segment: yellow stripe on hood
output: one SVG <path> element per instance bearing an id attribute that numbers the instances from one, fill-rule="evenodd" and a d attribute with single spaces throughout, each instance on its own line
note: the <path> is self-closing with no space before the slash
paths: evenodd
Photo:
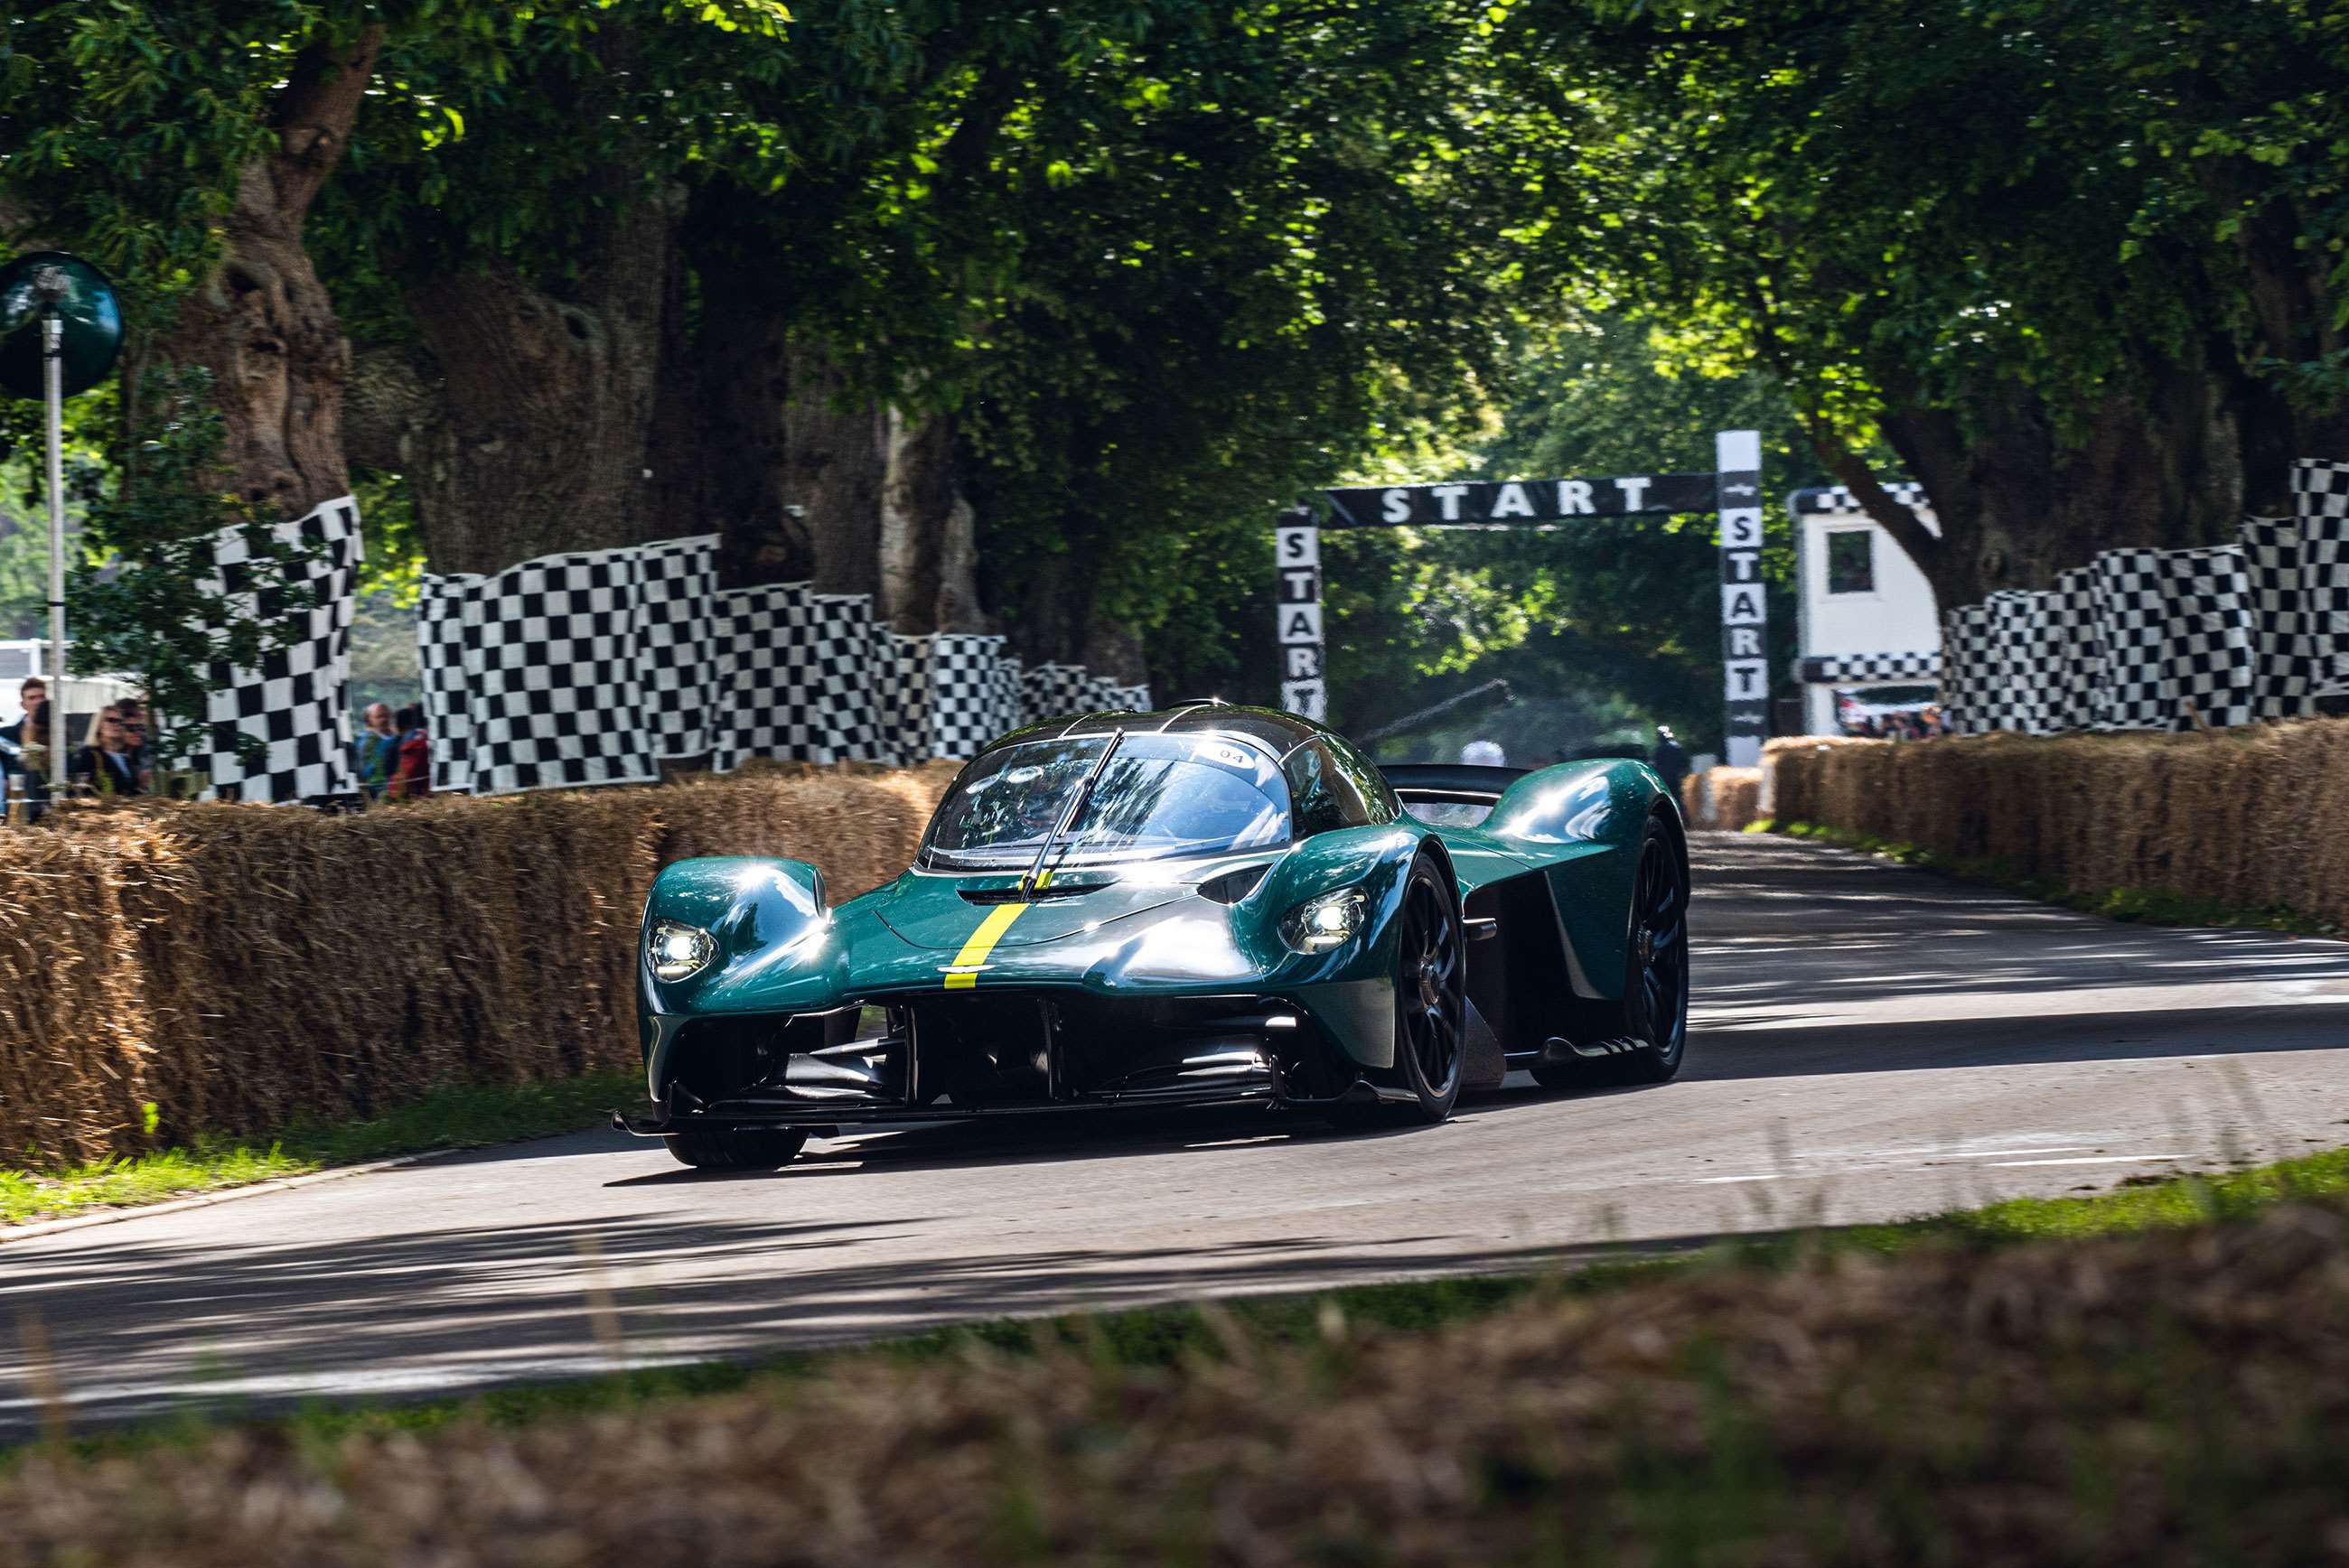
<path id="1" fill-rule="evenodd" d="M 978 970 L 984 967 L 990 952 L 1006 932 L 1031 905 L 1025 903 L 1006 903 L 993 908 L 957 954 L 945 977 L 945 989 L 974 988 Z"/>

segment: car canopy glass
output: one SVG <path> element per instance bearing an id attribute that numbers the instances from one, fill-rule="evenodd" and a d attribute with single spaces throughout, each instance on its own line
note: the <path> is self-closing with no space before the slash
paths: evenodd
<path id="1" fill-rule="evenodd" d="M 1252 850 L 1286 844 L 1291 837 L 1290 802 L 1277 758 L 1257 747 L 1218 735 L 1154 733 L 1099 735 L 1018 742 L 984 754 L 960 778 L 933 819 L 920 861 L 925 869 L 947 871 L 1027 870 L 1053 839 L 1052 865 L 1070 866 Z M 1081 796 L 1082 809 L 1065 826 L 1062 820 Z"/>

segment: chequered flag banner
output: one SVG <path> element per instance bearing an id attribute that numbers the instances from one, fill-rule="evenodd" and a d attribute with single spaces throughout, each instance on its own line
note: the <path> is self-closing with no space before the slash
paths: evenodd
<path id="1" fill-rule="evenodd" d="M 471 727 L 464 676 L 464 622 L 473 593 L 483 580 L 476 574 L 424 575 L 421 581 L 418 626 L 419 658 L 429 740 L 429 786 L 434 792 L 471 792 L 470 752 Z"/>
<path id="2" fill-rule="evenodd" d="M 2104 654 L 2105 678 L 2096 708 L 2095 727 L 2106 731 L 2169 730 L 2177 720 L 2176 689 L 2166 655 L 2167 599 L 2162 552 L 2148 548 L 2104 552 L 2092 563 L 2098 639 Z"/>
<path id="3" fill-rule="evenodd" d="M 903 638 L 874 621 L 869 595 L 815 595 L 805 583 L 717 591 L 714 534 L 617 550 L 546 557 L 492 576 L 427 577 L 418 625 L 419 659 L 434 739 L 434 788 L 480 793 L 651 779 L 663 758 L 709 755 L 713 770 L 729 771 L 755 758 L 812 762 L 852 760 L 908 765 L 937 758 L 963 758 L 1023 725 L 1105 708 L 1148 709 L 1148 686 L 1125 686 L 1073 665 L 1023 666 L 1000 636 L 966 633 Z"/>
<path id="4" fill-rule="evenodd" d="M 659 541 L 642 547 L 642 586 L 638 603 L 639 634 L 646 667 L 643 720 L 654 730 L 657 756 L 665 760 L 703 757 L 716 748 L 708 726 L 717 696 L 715 655 L 718 534 Z"/>
<path id="5" fill-rule="evenodd" d="M 903 637 L 883 628 L 893 668 L 892 684 L 893 707 L 884 716 L 885 742 L 894 748 L 898 764 L 911 767 L 932 757 L 935 715 L 931 673 L 930 636 Z"/>
<path id="6" fill-rule="evenodd" d="M 822 763 L 876 759 L 880 748 L 874 704 L 874 647 L 867 596 L 813 595 L 806 583 L 760 585 L 719 593 L 717 616 L 719 697 L 713 769 L 727 772 L 750 758 Z"/>
<path id="7" fill-rule="evenodd" d="M 1792 499 L 1794 512 L 1802 515 L 1834 513 L 1863 513 L 1865 509 L 1847 487 L 1837 486 L 1797 491 Z M 1915 508 L 1930 505 L 1921 484 L 1903 481 L 1886 484 L 1883 488 L 1893 500 L 1907 507 Z"/>
<path id="8" fill-rule="evenodd" d="M 1004 734 L 1021 728 L 1030 722 L 1025 711 L 1022 661 L 1015 656 L 1003 656 L 996 661 L 993 686 L 993 704 Z"/>
<path id="9" fill-rule="evenodd" d="M 1796 677 L 1805 683 L 1860 686 L 1931 683 L 1942 673 L 1942 657 L 1939 651 L 1816 655 L 1799 660 Z M 1148 687 L 1136 688 L 1146 694 Z"/>
<path id="10" fill-rule="evenodd" d="M 2162 552 L 2166 596 L 2165 654 L 2178 704 L 2175 728 L 2222 727 L 2249 723 L 2255 715 L 2255 665 L 2249 580 L 2241 545 Z"/>
<path id="11" fill-rule="evenodd" d="M 347 795 L 355 790 L 349 762 L 353 737 L 348 692 L 349 632 L 356 608 L 356 582 L 364 553 L 357 503 L 346 496 L 269 531 L 274 541 L 306 552 L 291 585 L 304 590 L 301 602 L 278 605 L 250 593 L 252 552 L 243 530 L 226 530 L 213 538 L 214 587 L 244 601 L 246 612 L 274 620 L 282 615 L 299 619 L 298 635 L 285 646 L 265 655 L 257 670 L 216 664 L 210 672 L 207 748 L 190 759 L 209 776 L 206 799 L 228 790 L 245 802 L 275 803 Z M 249 766 L 237 751 L 240 735 L 261 741 L 263 753 Z"/>
<path id="12" fill-rule="evenodd" d="M 547 555 L 490 575 L 471 591 L 463 631 L 466 692 L 471 729 L 470 768 L 474 794 L 502 794 L 552 788 L 656 780 L 657 777 L 657 742 L 647 721 L 639 617 L 644 553 L 636 547 Z"/>
<path id="13" fill-rule="evenodd" d="M 1997 727 L 2034 735 L 2053 734 L 2057 727 L 2056 706 L 2062 674 L 2061 630 L 2054 593 L 2010 591 L 1991 596 L 1993 649 L 2001 690 Z"/>
<path id="14" fill-rule="evenodd" d="M 2302 546 L 2302 568 L 2309 649 L 2313 661 L 2313 696 L 2328 696 L 2349 692 L 2349 462 L 2305 460 L 2295 465 L 2292 484 Z"/>
<path id="15" fill-rule="evenodd" d="M 2310 694 L 2316 681 L 2310 621 L 2302 575 L 2301 531 L 2296 519 L 2248 518 L 2242 527 L 2242 547 L 2250 592 L 2254 662 L 2254 717 L 2264 718 L 2302 717 L 2315 711 Z"/>
<path id="16" fill-rule="evenodd" d="M 872 599 L 870 595 L 809 594 L 802 613 L 805 632 L 794 640 L 803 665 L 799 679 L 812 700 L 814 727 L 806 761 L 887 761 L 874 657 Z"/>
<path id="17" fill-rule="evenodd" d="M 922 759 L 917 748 L 926 733 L 926 713 L 911 738 L 902 717 L 908 699 L 916 694 L 926 702 L 926 682 L 922 684 L 917 694 L 908 686 L 906 663 L 900 655 L 900 641 L 886 624 L 876 621 L 868 628 L 869 662 L 872 672 L 875 720 L 875 760 L 902 767 Z"/>
<path id="18" fill-rule="evenodd" d="M 2058 573 L 2054 602 L 2059 661 L 2058 691 L 2052 710 L 2052 720 L 2058 730 L 2082 730 L 2095 727 L 2097 696 L 2103 683 L 2103 655 L 2098 634 L 2093 570 L 2084 567 Z"/>
<path id="19" fill-rule="evenodd" d="M 1007 640 L 999 635 L 940 634 L 929 639 L 928 681 L 932 702 L 930 756 L 944 758 L 967 758 L 1010 728 L 999 696 L 998 669 Z"/>
<path id="20" fill-rule="evenodd" d="M 1023 674 L 1023 710 L 1028 722 L 1038 723 L 1075 716 L 1086 711 L 1091 678 L 1082 666 L 1050 663 L 1028 667 Z"/>
<path id="21" fill-rule="evenodd" d="M 1992 688 L 1991 610 L 1985 603 L 1958 606 L 1944 616 L 1940 693 L 1944 719 L 1953 734 L 1979 734 L 1995 727 L 1992 712 Z"/>

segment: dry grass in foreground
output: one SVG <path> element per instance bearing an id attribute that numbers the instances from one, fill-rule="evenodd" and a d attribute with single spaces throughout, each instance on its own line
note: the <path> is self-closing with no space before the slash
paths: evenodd
<path id="1" fill-rule="evenodd" d="M 1167 1561 L 1255 1564 L 1514 1562 L 1809 1563 L 2322 1563 L 2349 1549 L 2349 1216 L 2333 1207 L 2292 1203 L 2250 1222 L 1998 1250 L 1930 1245 L 1887 1257 L 1843 1248 L 1782 1269 L 1727 1265 L 1669 1273 L 1591 1296 L 1540 1292 L 1496 1314 L 1430 1334 L 1367 1333 L 1328 1313 L 1316 1338 L 1268 1345 L 1231 1324 L 1218 1352 L 1149 1367 L 1080 1343 L 1026 1357 L 978 1349 L 916 1365 L 878 1354 L 842 1357 L 802 1381 L 502 1429 L 476 1422 L 328 1439 L 298 1426 L 253 1429 L 88 1459 L 39 1450 L 0 1475 L 0 1563 L 516 1565 Z"/>

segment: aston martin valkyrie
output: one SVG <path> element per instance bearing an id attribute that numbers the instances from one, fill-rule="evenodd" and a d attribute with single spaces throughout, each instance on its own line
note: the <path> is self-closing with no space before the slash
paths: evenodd
<path id="1" fill-rule="evenodd" d="M 1359 1121 L 1438 1122 L 1461 1096 L 1524 1068 L 1539 1082 L 1668 1080 L 1682 1066 L 1689 995 L 1687 849 L 1677 806 L 1654 773 L 1635 760 L 1578 762 L 1540 769 L 1375 766 L 1336 732 L 1281 711 L 1198 703 L 1152 713 L 1102 712 L 1023 729 L 985 748 L 946 791 L 909 870 L 881 889 L 834 905 L 816 868 L 797 860 L 712 857 L 672 863 L 657 875 L 639 934 L 638 1014 L 650 1108 L 614 1119 L 698 1168 L 777 1168 L 809 1138 L 843 1125 L 1134 1107 L 1258 1105 Z"/>

